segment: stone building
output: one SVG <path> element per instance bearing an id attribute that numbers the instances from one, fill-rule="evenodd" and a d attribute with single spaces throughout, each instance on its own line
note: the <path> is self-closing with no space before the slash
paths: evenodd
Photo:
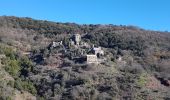
<path id="1" fill-rule="evenodd" d="M 81 35 L 79 34 L 74 34 L 70 39 L 69 45 L 76 46 L 74 47 L 79 47 L 80 46 L 82 42 L 81 41 Z"/>
<path id="2" fill-rule="evenodd" d="M 90 64 L 95 63 L 93 64 L 98 64 L 98 60 L 96 55 L 87 55 L 87 63 Z"/>
<path id="3" fill-rule="evenodd" d="M 93 63 L 98 64 L 104 61 L 104 59 L 102 59 L 99 57 L 104 55 L 104 51 L 100 48 L 102 47 L 99 47 L 97 48 L 93 46 L 91 50 L 92 55 L 91 53 L 91 55 L 87 55 L 87 63 Z"/>
<path id="4" fill-rule="evenodd" d="M 75 46 L 75 43 L 71 38 L 69 44 L 73 46 L 74 44 Z"/>
<path id="5" fill-rule="evenodd" d="M 63 45 L 62 41 L 58 42 L 53 42 L 52 41 L 51 46 L 55 48 L 56 47 L 62 45 Z"/>
<path id="6" fill-rule="evenodd" d="M 74 34 L 74 39 L 75 45 L 80 45 L 81 39 L 81 35 L 79 34 Z"/>
<path id="7" fill-rule="evenodd" d="M 88 43 L 84 42 L 81 42 L 80 45 L 80 47 L 85 48 L 90 48 L 91 47 Z"/>
<path id="8" fill-rule="evenodd" d="M 104 55 L 104 51 L 100 48 L 102 47 L 95 48 L 97 47 L 93 47 L 92 50 L 95 55 Z"/>

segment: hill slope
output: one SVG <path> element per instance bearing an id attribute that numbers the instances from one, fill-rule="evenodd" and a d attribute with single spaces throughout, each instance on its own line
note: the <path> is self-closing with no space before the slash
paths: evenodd
<path id="1" fill-rule="evenodd" d="M 0 54 L 7 56 L 1 59 L 3 68 L 2 72 L 9 73 L 15 81 L 0 89 L 6 89 L 8 93 L 8 87 L 21 91 L 26 91 L 33 94 L 38 99 L 56 99 L 72 100 L 81 99 L 90 100 L 121 99 L 125 100 L 130 99 L 134 100 L 139 99 L 143 100 L 150 99 L 166 100 L 170 99 L 170 73 L 169 75 L 170 67 L 170 34 L 166 32 L 149 31 L 132 26 L 101 25 L 80 25 L 72 23 L 58 23 L 27 18 L 21 18 L 10 16 L 0 16 L 0 48 L 1 46 Z M 86 55 L 92 55 L 93 46 L 99 47 L 103 50 L 104 54 L 100 55 L 97 55 L 97 60 L 101 63 L 97 64 L 89 64 L 86 61 Z M 80 34 L 81 40 L 79 45 L 74 45 L 74 34 Z M 6 99 L 8 97 L 1 94 L 6 91 L 1 91 L 0 95 L 2 99 Z M 63 42 L 61 44 L 57 43 L 61 41 Z M 53 46 L 55 42 L 57 46 Z"/>

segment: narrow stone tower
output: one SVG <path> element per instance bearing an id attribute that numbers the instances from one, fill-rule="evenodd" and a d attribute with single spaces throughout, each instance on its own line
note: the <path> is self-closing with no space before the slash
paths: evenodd
<path id="1" fill-rule="evenodd" d="M 74 36 L 74 40 L 76 45 L 80 45 L 81 37 L 81 35 L 79 34 L 75 34 Z"/>

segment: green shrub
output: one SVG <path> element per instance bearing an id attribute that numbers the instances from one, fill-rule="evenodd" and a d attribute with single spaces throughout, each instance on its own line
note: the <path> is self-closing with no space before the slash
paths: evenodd
<path id="1" fill-rule="evenodd" d="M 14 87 L 14 81 L 13 80 L 9 80 L 7 84 L 8 85 L 12 87 Z"/>
<path id="2" fill-rule="evenodd" d="M 22 84 L 23 89 L 33 94 L 34 95 L 36 95 L 37 92 L 35 87 L 34 86 L 32 82 L 26 81 L 24 81 L 20 84 Z"/>
<path id="3" fill-rule="evenodd" d="M 27 77 L 29 72 L 33 71 L 32 68 L 33 70 L 33 66 L 32 62 L 27 58 L 29 57 L 24 57 L 20 58 L 19 62 L 21 69 L 20 73 L 21 71 L 21 75 L 25 76 L 26 77 Z"/>
<path id="4" fill-rule="evenodd" d="M 14 60 L 15 58 L 15 54 L 13 50 L 11 49 L 13 48 L 4 47 L 3 50 L 5 55 L 11 59 Z"/>
<path id="5" fill-rule="evenodd" d="M 146 82 L 147 84 L 147 73 L 142 73 L 139 77 L 138 81 L 137 79 L 137 84 L 142 87 L 145 86 Z"/>
<path id="6" fill-rule="evenodd" d="M 19 90 L 23 90 L 23 88 L 21 83 L 22 83 L 21 79 L 17 78 L 14 83 L 14 88 L 18 89 Z"/>
<path id="7" fill-rule="evenodd" d="M 19 72 L 21 68 L 20 69 L 19 62 L 16 60 L 8 60 L 7 65 L 6 63 L 5 69 L 10 75 L 14 76 L 18 76 L 19 74 Z"/>
<path id="8" fill-rule="evenodd" d="M 14 83 L 14 88 L 17 88 L 19 90 L 24 90 L 29 92 L 33 94 L 34 95 L 36 95 L 37 92 L 35 87 L 34 87 L 33 83 L 28 81 L 24 81 L 19 78 L 18 77 Z"/>

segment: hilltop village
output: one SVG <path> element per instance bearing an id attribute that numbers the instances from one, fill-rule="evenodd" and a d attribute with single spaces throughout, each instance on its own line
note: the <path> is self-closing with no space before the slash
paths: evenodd
<path id="1" fill-rule="evenodd" d="M 72 60 L 75 59 L 78 61 L 82 61 L 78 63 L 96 64 L 99 64 L 105 61 L 107 59 L 103 56 L 105 56 L 104 54 L 104 50 L 100 47 L 95 47 L 94 44 L 91 45 L 86 42 L 82 41 L 81 36 L 80 34 L 76 34 L 72 35 L 69 39 L 69 43 L 66 45 L 63 44 L 63 41 L 54 41 L 50 44 L 50 48 L 53 49 L 62 47 L 63 49 L 64 47 L 64 52 L 67 53 L 74 52 L 73 56 L 72 54 L 71 57 Z"/>

